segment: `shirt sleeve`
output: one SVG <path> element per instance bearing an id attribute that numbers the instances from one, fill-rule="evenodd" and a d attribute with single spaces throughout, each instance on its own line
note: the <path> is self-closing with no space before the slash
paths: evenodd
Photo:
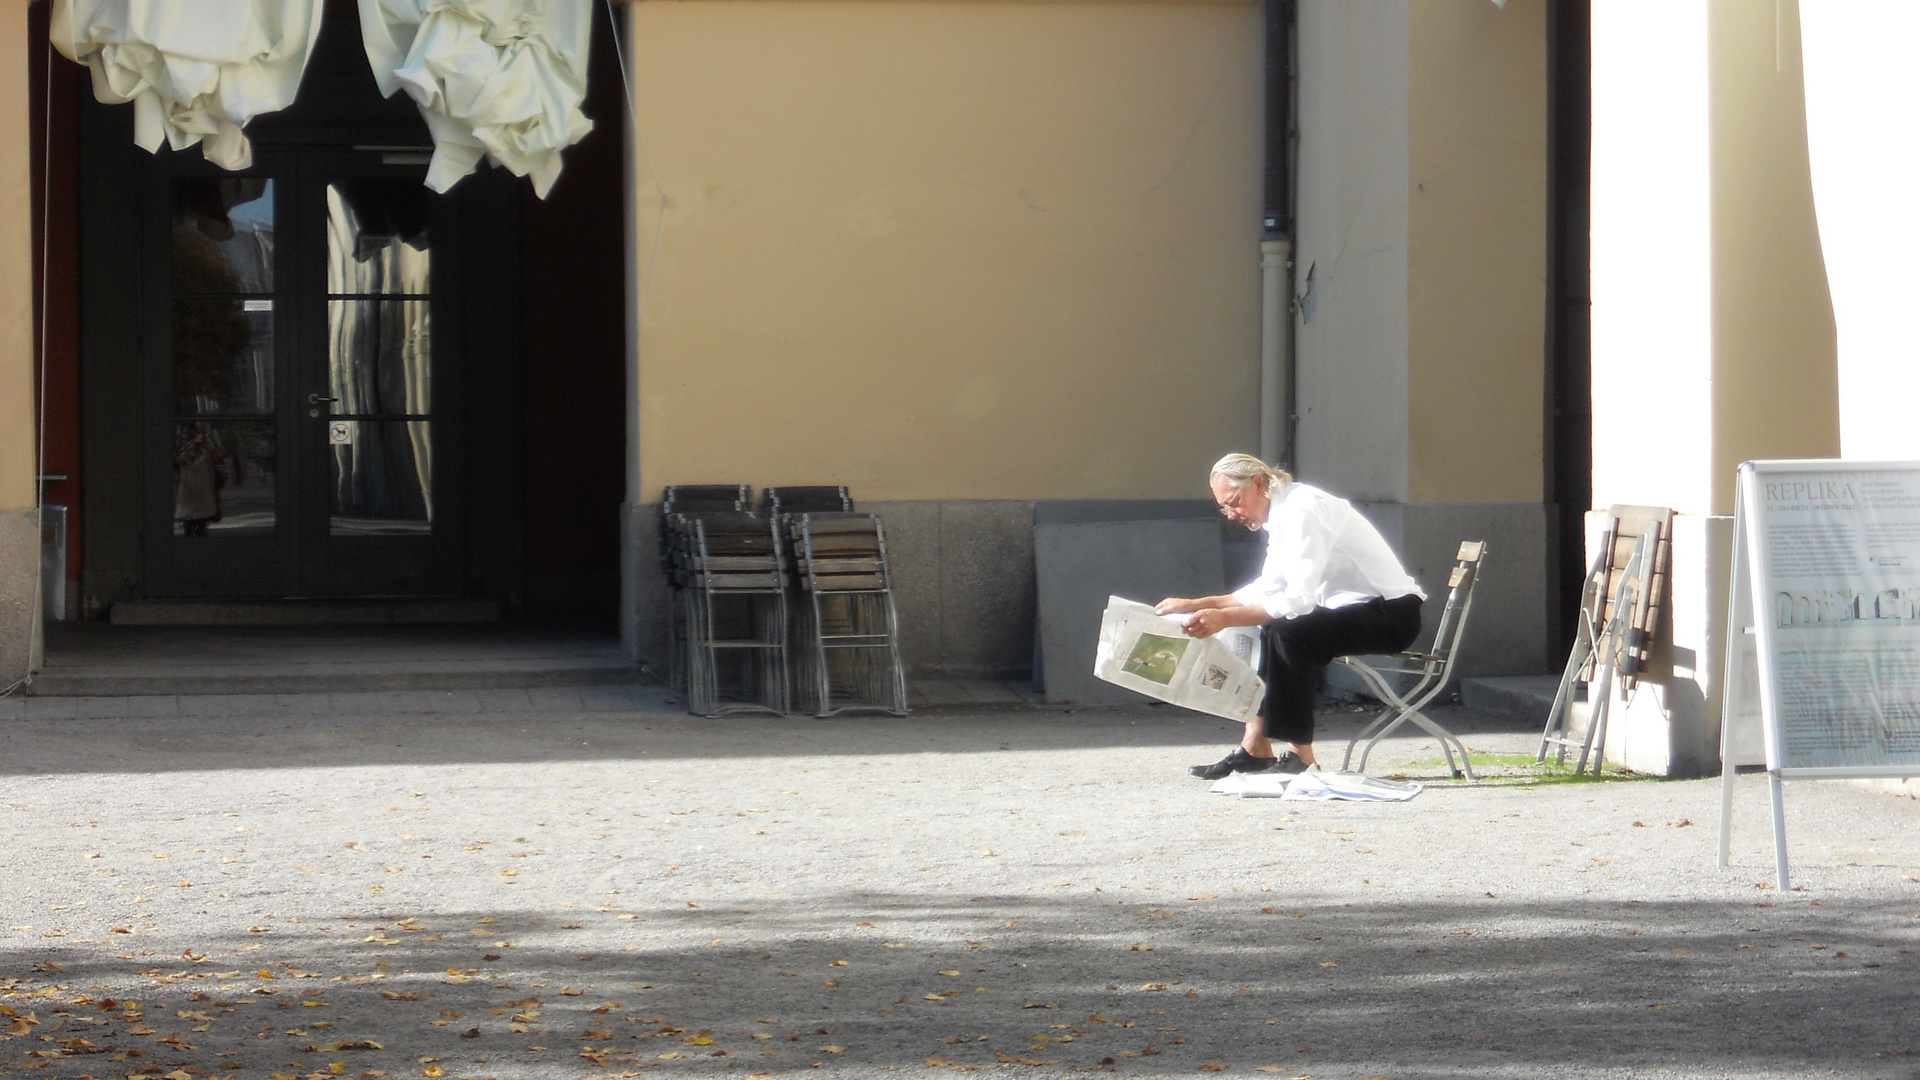
<path id="1" fill-rule="evenodd" d="M 1260 577 L 1232 595 L 1243 605 L 1259 604 L 1274 619 L 1289 618 L 1307 613 L 1316 607 L 1333 547 L 1333 533 L 1319 517 L 1309 509 L 1276 505 L 1268 532 L 1266 557 Z"/>

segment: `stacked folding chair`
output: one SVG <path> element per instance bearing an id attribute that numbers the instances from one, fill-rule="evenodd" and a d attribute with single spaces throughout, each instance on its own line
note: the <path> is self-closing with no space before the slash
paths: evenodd
<path id="1" fill-rule="evenodd" d="M 872 710 L 907 715 L 906 688 L 898 641 L 898 623 L 882 524 L 875 515 L 846 512 L 790 513 L 780 519 L 793 553 L 793 573 L 799 589 L 793 626 L 795 688 L 800 708 L 821 718 L 851 710 Z"/>
<path id="2" fill-rule="evenodd" d="M 1575 773 L 1583 773 L 1591 759 L 1596 776 L 1602 769 L 1615 678 L 1629 699 L 1649 661 L 1653 640 L 1667 599 L 1674 512 L 1671 508 L 1616 504 L 1610 507 L 1584 586 L 1576 624 L 1576 638 L 1544 728 L 1536 760 L 1543 764 L 1550 753 L 1563 765 L 1571 749 L 1579 750 Z M 1587 707 L 1583 731 L 1576 706 L 1584 684 Z"/>
<path id="3" fill-rule="evenodd" d="M 683 617 L 685 606 L 675 562 L 677 535 L 669 524 L 676 514 L 721 511 L 745 512 L 751 509 L 751 488 L 745 484 L 722 485 L 675 485 L 665 487 L 658 510 L 658 547 L 661 567 L 668 583 L 670 621 L 669 668 L 673 692 L 684 695 L 687 689 L 685 651 L 687 626 Z"/>
<path id="4" fill-rule="evenodd" d="M 787 616 L 785 571 L 779 538 L 772 523 L 743 510 L 676 514 L 669 523 L 674 536 L 675 579 L 686 633 L 684 675 L 689 711 L 709 717 L 737 711 L 788 712 Z"/>
<path id="5" fill-rule="evenodd" d="M 790 486 L 764 488 L 761 500 L 761 514 L 776 522 L 786 515 L 805 513 L 852 512 L 856 509 L 845 486 Z"/>

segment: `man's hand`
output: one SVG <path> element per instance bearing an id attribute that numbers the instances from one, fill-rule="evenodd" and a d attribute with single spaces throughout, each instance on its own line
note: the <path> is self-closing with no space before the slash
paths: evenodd
<path id="1" fill-rule="evenodd" d="M 1199 610 L 1202 604 L 1199 600 L 1180 598 L 1165 598 L 1155 606 L 1155 613 L 1159 615 L 1180 614 L 1189 613 Z"/>
<path id="2" fill-rule="evenodd" d="M 1198 639 L 1209 637 L 1229 625 L 1225 618 L 1226 613 L 1219 609 L 1210 608 L 1196 611 L 1187 618 L 1184 625 L 1185 632 L 1189 637 Z"/>

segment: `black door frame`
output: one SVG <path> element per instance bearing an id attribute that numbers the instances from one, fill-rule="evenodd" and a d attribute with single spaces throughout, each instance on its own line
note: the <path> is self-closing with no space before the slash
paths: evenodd
<path id="1" fill-rule="evenodd" d="M 157 490 L 155 452 L 170 469 L 170 447 L 157 446 L 150 369 L 164 372 L 165 333 L 154 335 L 154 280 L 166 281 L 145 231 L 156 227 L 150 196 L 155 176 L 204 167 L 198 147 L 150 155 L 133 144 L 131 108 L 100 105 L 84 92 L 81 105 L 81 360 L 86 562 L 81 589 L 93 614 L 117 601 L 149 598 L 290 595 L 281 585 L 259 579 L 190 583 L 156 566 L 155 550 L 171 540 L 171 493 Z M 436 516 L 442 505 L 455 520 L 432 559 L 432 582 L 415 582 L 409 593 L 496 599 L 514 609 L 522 594 L 522 499 L 520 257 L 520 180 L 485 166 L 445 196 L 452 236 L 435 237 L 436 408 L 446 400 L 447 431 L 435 430 L 435 443 L 465 467 L 435 470 Z M 361 56 L 354 68 L 356 37 L 346 28 L 335 44 L 343 62 L 324 66 L 325 33 L 297 106 L 248 128 L 261 163 L 286 152 L 362 156 L 384 169 L 392 147 L 426 147 L 430 142 L 410 103 L 380 100 Z M 293 566 L 294 594 L 366 595 L 386 591 L 380 581 L 349 566 L 320 569 L 315 590 Z M 303 419 L 307 377 L 276 386 L 280 416 L 297 395 Z M 290 341 L 314 315 L 290 311 L 280 333 Z M 318 306 L 324 339 L 324 294 Z"/>

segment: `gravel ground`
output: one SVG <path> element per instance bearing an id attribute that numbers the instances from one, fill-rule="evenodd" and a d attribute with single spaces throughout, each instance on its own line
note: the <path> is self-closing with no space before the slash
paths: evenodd
<path id="1" fill-rule="evenodd" d="M 160 719 L 22 720 L 0 725 L 0 816 L 5 824 L 0 1074 L 55 1077 L 596 1077 L 1008 1072 L 1257 1073 L 1287 1078 L 1919 1076 L 1920 803 L 1841 783 L 1800 783 L 1787 790 L 1796 892 L 1774 892 L 1763 776 L 1739 778 L 1732 870 L 1714 867 L 1719 781 L 1538 782 L 1493 764 L 1479 786 L 1445 780 L 1433 742 L 1384 742 L 1371 771 L 1436 781 L 1404 805 L 1309 804 L 1212 796 L 1184 767 L 1222 754 L 1233 738 L 1223 723 L 1162 708 L 929 712 L 905 719 L 690 718 L 670 710 L 485 712 L 467 695 L 343 713 L 324 697 L 257 699 Z M 1535 736 L 1510 722 L 1455 710 L 1436 714 L 1479 752 L 1529 755 Z M 1329 715 L 1323 749 L 1360 718 Z"/>

